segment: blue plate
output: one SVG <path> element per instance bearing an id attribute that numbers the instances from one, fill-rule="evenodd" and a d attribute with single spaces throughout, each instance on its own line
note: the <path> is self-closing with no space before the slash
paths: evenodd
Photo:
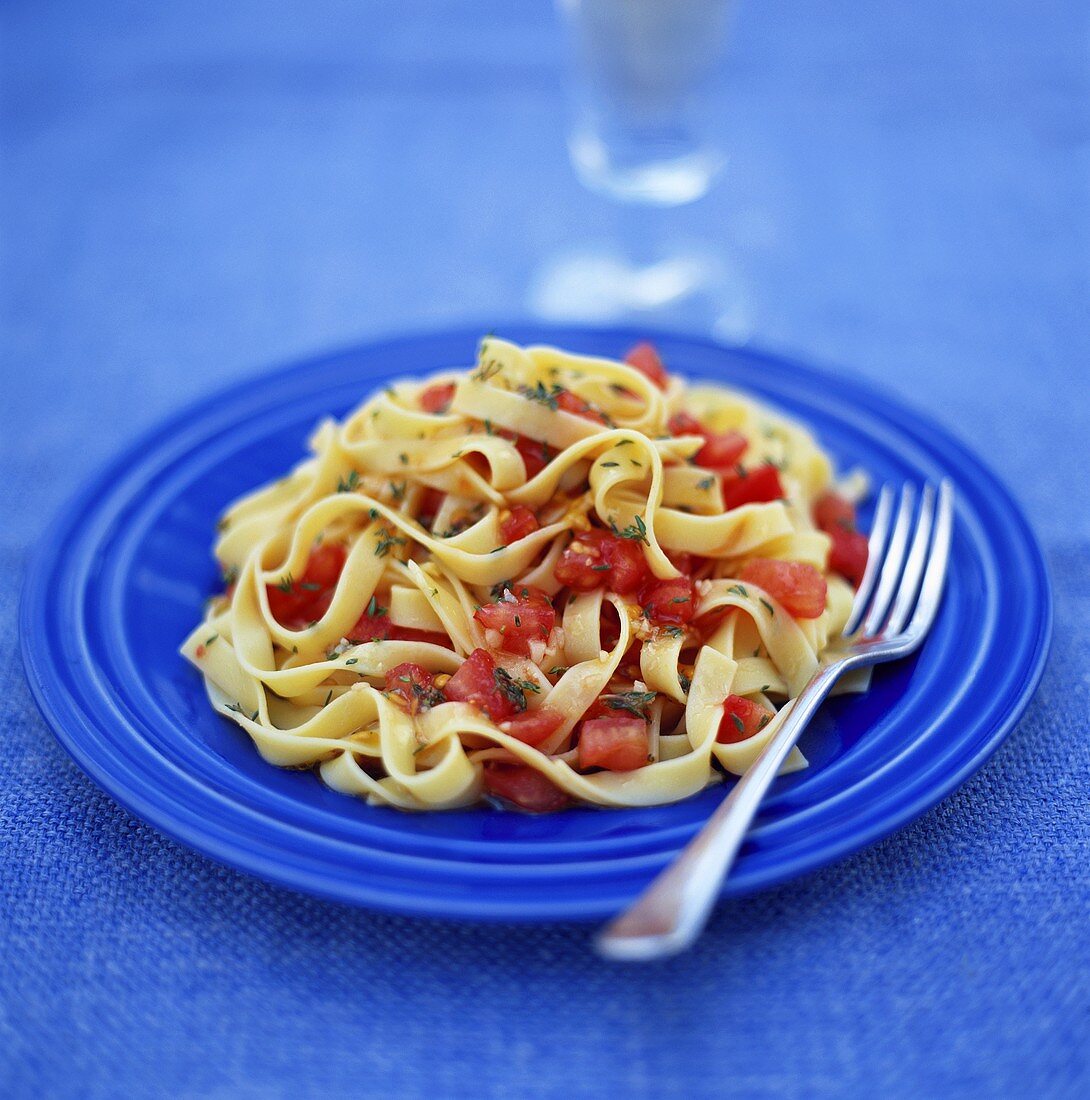
<path id="1" fill-rule="evenodd" d="M 371 806 L 325 789 L 316 776 L 265 765 L 244 733 L 209 709 L 201 680 L 176 652 L 218 580 L 210 550 L 216 518 L 231 500 L 294 465 L 315 422 L 324 415 L 341 416 L 387 379 L 473 361 L 478 332 L 455 331 L 376 343 L 250 380 L 185 410 L 132 447 L 74 497 L 47 535 L 27 577 L 20 617 L 27 677 L 47 722 L 80 766 L 129 810 L 188 845 L 235 867 L 295 888 L 373 908 L 443 917 L 506 920 L 592 919 L 608 916 L 631 899 L 689 838 L 723 796 L 719 787 L 676 805 L 637 810 L 576 809 L 540 817 L 487 809 L 415 816 Z M 736 894 L 773 885 L 844 856 L 918 816 L 978 769 L 1022 713 L 1040 677 L 1050 635 L 1052 601 L 1040 550 L 1020 511 L 991 473 L 950 436 L 908 409 L 856 382 L 828 376 L 780 359 L 681 336 L 620 329 L 515 328 L 504 336 L 613 356 L 650 335 L 674 369 L 746 389 L 809 424 L 843 469 L 858 464 L 882 481 L 952 478 L 959 498 L 952 564 L 944 606 L 927 642 L 915 659 L 878 669 L 870 693 L 829 703 L 801 742 L 812 768 L 777 781 L 723 892 Z"/>

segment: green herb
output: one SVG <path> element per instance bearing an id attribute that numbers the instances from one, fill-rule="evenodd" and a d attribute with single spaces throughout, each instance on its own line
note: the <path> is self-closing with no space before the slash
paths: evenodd
<path id="1" fill-rule="evenodd" d="M 609 709 L 628 712 L 647 721 L 646 708 L 657 699 L 657 692 L 646 692 L 630 691 L 616 694 L 603 695 L 602 700 Z"/>
<path id="2" fill-rule="evenodd" d="M 408 541 L 403 537 L 391 535 L 389 528 L 382 528 L 380 532 L 380 537 L 376 544 L 374 554 L 378 557 L 383 557 L 387 555 L 391 547 L 395 545 L 404 545 Z"/>
<path id="3" fill-rule="evenodd" d="M 492 423 L 487 417 L 483 422 L 486 434 L 490 436 L 494 434 Z"/>
<path id="4" fill-rule="evenodd" d="M 219 637 L 218 633 L 215 633 L 208 637 L 203 644 L 207 647 L 211 646 Z"/>
<path id="5" fill-rule="evenodd" d="M 387 614 L 387 609 L 377 603 L 376 595 L 372 595 L 367 606 L 366 615 L 373 617 L 380 617 Z"/>
<path id="6" fill-rule="evenodd" d="M 665 629 L 664 633 L 668 636 L 676 638 L 683 636 L 685 632 L 683 628 L 679 626 L 673 626 Z"/>
<path id="7" fill-rule="evenodd" d="M 761 596 L 760 601 L 768 611 L 770 615 L 774 615 L 774 608 L 772 604 Z"/>
<path id="8" fill-rule="evenodd" d="M 670 602 L 673 604 L 680 604 L 690 602 L 690 597 L 675 597 L 677 598 L 672 598 Z"/>
<path id="9" fill-rule="evenodd" d="M 688 694 L 691 686 L 691 679 L 683 673 L 679 673 L 679 684 L 684 694 Z"/>
<path id="10" fill-rule="evenodd" d="M 524 690 L 510 675 L 504 668 L 497 666 L 494 671 L 494 679 L 496 687 L 515 707 L 519 711 L 526 710 L 526 703 Z"/>
<path id="11" fill-rule="evenodd" d="M 482 382 L 486 382 L 499 373 L 502 369 L 502 363 L 495 360 L 490 360 L 486 362 L 482 362 L 477 371 L 471 377 L 475 380 Z"/>
<path id="12" fill-rule="evenodd" d="M 728 593 L 736 594 L 744 598 L 748 598 L 748 591 L 742 584 L 735 584 L 728 588 Z"/>
<path id="13" fill-rule="evenodd" d="M 506 546 L 502 545 L 493 549 L 488 553 L 493 554 L 504 551 L 506 548 Z"/>
<path id="14" fill-rule="evenodd" d="M 612 461 L 600 463 L 603 468 L 607 468 L 618 467 L 620 463 Z"/>
<path id="15" fill-rule="evenodd" d="M 278 581 L 276 586 L 282 593 L 290 594 L 293 590 L 293 582 L 292 575 L 288 573 Z"/>
<path id="16" fill-rule="evenodd" d="M 772 715 L 764 715 L 761 719 L 758 726 L 758 731 L 762 730 L 768 725 L 771 720 Z"/>
<path id="17" fill-rule="evenodd" d="M 569 666 L 555 666 L 550 669 L 548 674 L 551 676 L 561 676 L 567 671 Z"/>
<path id="18" fill-rule="evenodd" d="M 376 508 L 370 507 L 368 513 L 369 517 L 372 521 L 376 519 L 379 514 Z"/>
<path id="19" fill-rule="evenodd" d="M 301 582 L 299 586 L 301 590 L 308 591 L 320 591 L 322 587 L 320 584 L 309 582 Z"/>
<path id="20" fill-rule="evenodd" d="M 407 482 L 403 482 L 399 484 L 390 481 L 389 486 L 395 502 L 403 499 L 407 488 Z"/>
<path id="21" fill-rule="evenodd" d="M 540 686 L 531 681 L 525 680 L 518 680 L 516 682 L 523 691 L 535 694 L 539 694 L 541 690 Z"/>
<path id="22" fill-rule="evenodd" d="M 745 734 L 745 728 L 744 723 L 740 716 L 734 713 L 731 713 L 730 717 L 739 732 Z"/>
<path id="23" fill-rule="evenodd" d="M 711 490 L 715 483 L 715 476 L 708 476 L 697 483 L 697 488 L 703 491 Z"/>
<path id="24" fill-rule="evenodd" d="M 534 387 L 520 386 L 519 391 L 529 400 L 543 404 L 554 411 L 558 409 L 558 398 L 564 392 L 564 388 L 554 383 L 547 390 L 543 382 L 538 381 Z"/>
<path id="25" fill-rule="evenodd" d="M 346 660 L 344 665 L 349 666 L 354 665 L 358 663 L 358 658 L 354 657 Z"/>
<path id="26" fill-rule="evenodd" d="M 399 459 L 402 464 L 407 465 L 409 460 L 407 453 L 401 452 L 399 455 Z"/>
<path id="27" fill-rule="evenodd" d="M 330 702 L 333 694 L 333 689 L 331 688 L 327 694 L 323 706 L 327 706 Z"/>
<path id="28" fill-rule="evenodd" d="M 232 565 L 223 568 L 221 575 L 222 582 L 225 587 L 229 587 L 237 583 L 239 575 L 239 567 Z"/>
<path id="29" fill-rule="evenodd" d="M 355 491 L 359 483 L 359 473 L 354 469 L 349 472 L 347 476 L 338 479 L 337 488 L 337 493 Z"/>
<path id="30" fill-rule="evenodd" d="M 610 521 L 612 532 L 622 538 L 641 542 L 649 546 L 646 525 L 641 515 L 637 514 L 634 517 L 634 522 L 623 529 L 618 529 L 614 521 Z"/>

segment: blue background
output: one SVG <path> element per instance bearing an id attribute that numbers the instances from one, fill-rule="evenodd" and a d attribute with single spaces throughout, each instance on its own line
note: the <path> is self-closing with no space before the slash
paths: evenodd
<path id="1" fill-rule="evenodd" d="M 769 0 L 739 6 L 722 124 L 732 161 L 721 187 L 677 216 L 684 231 L 730 245 L 740 266 L 753 342 L 880 382 L 958 433 L 1012 485 L 1044 542 L 1056 590 L 1056 641 L 1040 692 L 1018 729 L 981 774 L 910 828 L 846 862 L 771 893 L 723 906 L 693 954 L 649 970 L 596 962 L 581 928 L 482 928 L 372 916 L 259 884 L 177 847 L 120 810 L 71 765 L 33 709 L 20 667 L 15 626 L 18 582 L 37 535 L 87 471 L 186 399 L 267 365 L 400 328 L 518 315 L 540 260 L 610 228 L 614 213 L 576 184 L 564 158 L 563 47 L 547 3 L 73 5 L 8 1 L 0 28 L 0 271 L 3 313 L 0 518 L 0 1089 L 2 1095 L 173 1096 L 421 1095 L 1076 1096 L 1090 1088 L 1089 932 L 1090 484 L 1084 466 L 1090 425 L 1090 22 L 1081 4 L 798 4 Z"/>

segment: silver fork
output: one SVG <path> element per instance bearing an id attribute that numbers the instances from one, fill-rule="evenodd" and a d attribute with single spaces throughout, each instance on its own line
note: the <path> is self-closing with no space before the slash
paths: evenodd
<path id="1" fill-rule="evenodd" d="M 902 486 L 896 517 L 892 518 L 894 492 L 888 484 L 880 492 L 869 542 L 868 564 L 843 635 L 852 642 L 843 657 L 817 671 L 793 703 L 783 725 L 705 824 L 672 864 L 659 874 L 632 906 L 600 932 L 595 943 L 600 954 L 613 959 L 648 961 L 676 954 L 694 943 L 704 927 L 761 800 L 799 736 L 836 681 L 848 670 L 900 658 L 912 653 L 922 643 L 938 612 L 947 569 L 953 519 L 953 490 L 945 479 L 937 491 L 930 483 L 923 488 L 918 515 L 913 485 Z"/>

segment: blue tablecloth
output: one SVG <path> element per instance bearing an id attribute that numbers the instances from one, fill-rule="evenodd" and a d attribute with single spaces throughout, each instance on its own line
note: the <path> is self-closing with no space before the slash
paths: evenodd
<path id="1" fill-rule="evenodd" d="M 184 400 L 262 366 L 400 328 L 519 314 L 537 262 L 610 228 L 612 209 L 577 186 L 564 159 L 563 47 L 548 4 L 211 3 L 85 5 L 14 0 L 2 7 L 0 160 L 3 338 L 0 470 L 0 1094 L 12 1097 L 337 1096 L 1084 1096 L 1088 1094 L 1088 656 L 1090 652 L 1090 383 L 1089 25 L 1083 4 L 997 0 L 986 5 L 748 2 L 738 10 L 723 128 L 732 159 L 721 187 L 677 216 L 679 229 L 734 251 L 753 339 L 882 383 L 955 430 L 1008 480 L 1043 538 L 1056 588 L 1056 642 L 1041 690 L 1017 730 L 984 770 L 919 822 L 852 859 L 774 892 L 722 907 L 696 951 L 669 964 L 638 970 L 596 962 L 581 928 L 481 928 L 376 916 L 297 896 L 223 868 L 168 841 L 112 803 L 68 761 L 33 708 L 17 656 L 16 591 L 36 536 L 88 469 Z"/>

